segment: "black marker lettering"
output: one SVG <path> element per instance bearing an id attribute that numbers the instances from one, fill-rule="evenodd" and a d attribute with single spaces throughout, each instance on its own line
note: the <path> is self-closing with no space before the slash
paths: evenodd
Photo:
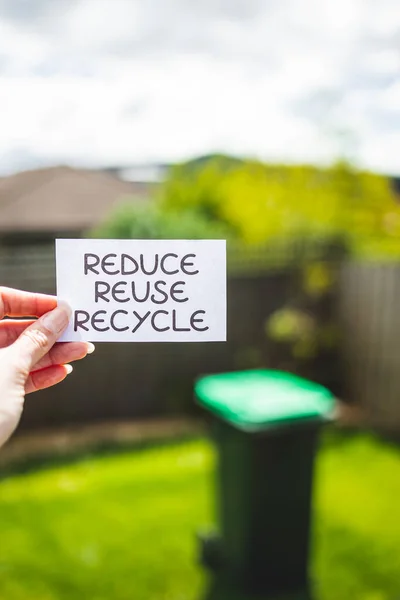
<path id="1" fill-rule="evenodd" d="M 97 303 L 100 299 L 105 301 L 106 302 L 110 302 L 110 299 L 105 296 L 110 292 L 110 285 L 108 282 L 100 281 L 96 281 L 95 284 L 95 302 Z M 102 285 L 103 289 L 100 289 Z"/>
<path id="2" fill-rule="evenodd" d="M 99 271 L 95 270 L 95 268 L 100 262 L 100 258 L 98 255 L 90 253 L 85 253 L 84 256 L 84 275 L 87 275 L 89 271 L 91 271 L 97 275 L 99 275 Z M 90 262 L 89 263 L 89 258 L 94 259 Z"/>
<path id="3" fill-rule="evenodd" d="M 135 333 L 137 330 L 143 323 L 148 317 L 151 314 L 149 310 L 142 318 L 136 311 L 133 311 L 133 313 L 137 318 L 139 321 L 139 323 L 132 329 L 132 333 Z"/>
<path id="4" fill-rule="evenodd" d="M 160 262 L 160 267 L 163 273 L 167 274 L 168 275 L 173 275 L 178 273 L 180 269 L 177 269 L 172 271 L 168 271 L 165 266 L 165 262 L 168 257 L 171 257 L 178 258 L 178 255 L 174 253 L 166 253 L 162 258 Z"/>
<path id="5" fill-rule="evenodd" d="M 173 331 L 180 332 L 189 332 L 190 330 L 190 328 L 178 328 L 178 327 L 176 323 L 176 309 L 172 310 L 172 327 Z"/>
<path id="6" fill-rule="evenodd" d="M 118 270 L 110 271 L 112 270 L 107 270 L 108 267 L 112 267 L 115 266 L 115 261 L 110 261 L 107 259 L 112 258 L 117 258 L 117 254 L 111 253 L 104 256 L 101 263 L 101 267 L 104 273 L 108 274 L 109 275 L 116 275 L 120 272 Z"/>
<path id="7" fill-rule="evenodd" d="M 111 326 L 112 329 L 118 332 L 122 332 L 128 330 L 130 326 L 121 327 L 117 327 L 115 324 L 115 318 L 118 314 L 122 314 L 129 315 L 128 311 L 124 310 L 116 310 L 111 316 L 110 322 Z"/>
<path id="8" fill-rule="evenodd" d="M 189 257 L 197 258 L 195 254 L 187 254 L 182 258 L 180 267 L 181 267 L 182 272 L 183 272 L 188 275 L 195 275 L 199 273 L 199 269 L 191 272 L 187 271 L 187 267 L 191 267 L 194 266 L 194 262 L 186 262 Z"/>
<path id="9" fill-rule="evenodd" d="M 125 288 L 127 286 L 127 282 L 125 281 L 121 281 L 114 284 L 114 285 L 112 289 L 112 296 L 114 301 L 121 303 L 129 302 L 129 298 L 128 297 L 122 298 L 118 298 L 118 295 L 122 294 L 126 294 L 126 289 L 118 289 L 121 287 Z"/>
<path id="10" fill-rule="evenodd" d="M 89 321 L 90 317 L 89 313 L 85 311 L 81 310 L 76 310 L 74 313 L 74 329 L 75 333 L 79 328 L 81 328 L 86 331 L 89 331 L 89 328 L 84 325 Z"/>
<path id="11" fill-rule="evenodd" d="M 103 323 L 105 322 L 104 318 L 97 316 L 101 314 L 107 315 L 106 314 L 108 313 L 104 310 L 100 310 L 95 312 L 92 316 L 91 321 L 92 328 L 99 332 L 104 332 L 109 330 L 110 328 L 109 326 L 103 327 L 104 328 L 98 327 L 97 323 Z"/>
<path id="12" fill-rule="evenodd" d="M 158 332 L 163 332 L 169 330 L 170 328 L 169 326 L 163 327 L 161 328 L 156 326 L 155 321 L 156 316 L 160 314 L 164 314 L 168 315 L 169 314 L 168 311 L 164 310 L 158 310 L 153 313 L 151 320 L 151 324 L 154 330 Z"/>
<path id="13" fill-rule="evenodd" d="M 137 261 L 129 255 L 125 254 L 121 254 L 121 274 L 124 275 L 130 275 L 134 274 L 138 271 L 139 267 Z M 128 270 L 126 266 L 126 261 L 130 261 L 133 265 L 133 269 L 132 270 Z"/>
<path id="14" fill-rule="evenodd" d="M 140 298 L 138 296 L 136 292 L 136 282 L 132 281 L 131 284 L 132 295 L 133 299 L 137 302 L 144 302 L 149 298 L 150 292 L 150 283 L 148 280 L 146 283 L 146 292 L 144 297 Z"/>
<path id="15" fill-rule="evenodd" d="M 199 310 L 197 311 L 196 311 L 191 315 L 190 322 L 191 327 L 196 331 L 201 332 L 208 330 L 210 328 L 207 326 L 203 327 L 199 327 L 194 324 L 199 322 L 203 324 L 203 318 L 196 318 L 196 315 L 201 314 L 206 314 L 204 310 Z"/>
<path id="16" fill-rule="evenodd" d="M 156 304 L 164 304 L 168 299 L 168 295 L 164 290 L 160 289 L 159 289 L 161 285 L 166 285 L 166 281 L 156 281 L 154 285 L 155 290 L 161 294 L 163 295 L 163 299 L 159 300 L 156 299 L 155 294 L 152 294 L 151 299 L 152 302 Z"/>
<path id="17" fill-rule="evenodd" d="M 174 289 L 177 288 L 175 287 L 180 285 L 184 286 L 186 282 L 182 281 L 177 281 L 171 286 L 170 293 L 171 299 L 177 302 L 183 303 L 184 302 L 188 301 L 189 299 L 188 297 L 184 298 L 180 298 L 174 297 L 177 295 L 175 294 L 180 294 L 184 293 L 184 289 Z"/>
<path id="18" fill-rule="evenodd" d="M 153 270 L 149 271 L 146 271 L 144 264 L 144 256 L 142 253 L 140 256 L 140 267 L 143 273 L 147 275 L 152 275 L 157 271 L 158 267 L 159 258 L 158 254 L 155 255 L 154 264 Z"/>

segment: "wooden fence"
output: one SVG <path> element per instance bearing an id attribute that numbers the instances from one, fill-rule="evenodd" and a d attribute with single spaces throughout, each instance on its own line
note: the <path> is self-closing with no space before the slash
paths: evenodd
<path id="1" fill-rule="evenodd" d="M 298 293 L 299 258 L 316 260 L 322 253 L 317 243 L 306 251 L 300 246 L 283 247 L 272 253 L 256 250 L 245 253 L 233 250 L 229 258 L 228 299 L 228 342 L 204 344 L 98 344 L 95 354 L 76 366 L 74 374 L 62 385 L 34 396 L 27 401 L 23 427 L 32 428 L 58 424 L 170 413 L 193 409 L 192 396 L 193 379 L 202 373 L 265 365 L 274 366 L 278 364 L 273 347 L 265 333 L 265 322 L 274 311 L 288 304 Z M 340 263 L 338 285 L 334 296 L 333 317 L 338 322 L 341 334 L 340 358 L 341 370 L 330 364 L 336 357 L 320 358 L 314 369 L 314 378 L 343 391 L 343 398 L 366 409 L 374 426 L 385 430 L 400 432 L 400 313 L 397 302 L 400 297 L 400 264 L 366 263 L 344 260 Z M 48 243 L 40 245 L 5 247 L 0 245 L 0 284 L 49 293 L 55 293 L 54 245 Z"/>
<path id="2" fill-rule="evenodd" d="M 262 365 L 268 354 L 268 344 L 265 331 L 265 322 L 269 315 L 283 304 L 290 293 L 291 281 L 291 270 L 273 269 L 267 264 L 263 252 L 247 255 L 237 254 L 238 268 L 232 267 L 228 282 L 228 323 L 229 339 L 227 343 L 98 344 L 94 355 L 87 358 L 83 364 L 76 363 L 73 375 L 61 385 L 30 397 L 26 404 L 21 428 L 37 428 L 72 423 L 176 413 L 193 410 L 193 380 L 202 373 Z M 6 247 L 0 246 L 0 281 L 2 285 L 50 293 L 55 293 L 54 244 Z"/>
<path id="3" fill-rule="evenodd" d="M 338 314 L 342 335 L 342 355 L 344 379 L 344 392 L 345 398 L 357 404 L 367 411 L 369 420 L 375 427 L 387 431 L 400 432 L 400 313 L 399 309 L 400 289 L 400 263 L 364 263 L 347 261 L 342 265 L 339 290 Z"/>
<path id="4" fill-rule="evenodd" d="M 55 294 L 55 254 L 54 243 L 42 243 L 40 244 L 8 245 L 0 245 L 0 285 L 32 291 Z"/>

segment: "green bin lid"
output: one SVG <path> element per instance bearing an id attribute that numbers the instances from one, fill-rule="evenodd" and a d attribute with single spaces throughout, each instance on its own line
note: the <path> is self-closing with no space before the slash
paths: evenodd
<path id="1" fill-rule="evenodd" d="M 288 425 L 301 420 L 326 420 L 331 418 L 335 402 L 332 394 L 327 389 L 320 385 L 286 372 L 263 369 L 204 376 L 195 383 L 195 393 L 200 404 L 223 419 L 245 430 L 265 429 L 274 426 Z"/>

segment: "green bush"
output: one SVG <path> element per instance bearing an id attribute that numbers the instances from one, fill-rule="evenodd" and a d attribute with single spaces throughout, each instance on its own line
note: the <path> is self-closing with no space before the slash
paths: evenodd
<path id="1" fill-rule="evenodd" d="M 244 161 L 223 156 L 210 156 L 178 165 L 171 169 L 165 181 L 146 204 L 126 203 L 118 207 L 103 226 L 94 233 L 101 237 L 138 238 L 225 238 L 249 247 L 272 245 L 281 241 L 288 243 L 296 240 L 316 238 L 328 240 L 342 239 L 353 253 L 371 256 L 400 256 L 400 207 L 387 178 L 373 173 L 357 170 L 342 162 L 325 169 L 309 166 L 270 165 L 255 161 Z"/>
<path id="2" fill-rule="evenodd" d="M 366 252 L 373 247 L 376 253 L 380 251 L 400 254 L 400 208 L 387 178 L 369 172 L 359 171 L 342 162 L 325 169 L 308 166 L 267 165 L 256 161 L 229 161 L 219 156 L 201 162 L 178 165 L 171 172 L 160 192 L 159 202 L 164 211 L 177 211 L 196 210 L 208 219 L 225 224 L 233 236 L 245 244 L 259 245 L 278 238 L 290 240 L 309 236 L 340 237 L 348 240 L 354 252 Z"/>
<path id="3" fill-rule="evenodd" d="M 151 204 L 138 205 L 132 202 L 127 202 L 119 206 L 105 223 L 92 233 L 96 237 L 131 239 L 226 239 L 229 235 L 228 228 L 222 223 L 215 221 L 211 221 L 195 210 L 187 210 L 180 213 L 176 210 L 168 211 L 161 210 L 157 205 Z"/>

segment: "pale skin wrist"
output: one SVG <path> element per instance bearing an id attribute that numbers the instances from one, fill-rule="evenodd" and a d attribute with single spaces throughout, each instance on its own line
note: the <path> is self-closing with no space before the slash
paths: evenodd
<path id="1" fill-rule="evenodd" d="M 66 305 L 57 305 L 57 299 L 52 296 L 31 293 L 0 287 L 0 446 L 5 443 L 18 425 L 23 409 L 26 394 L 55 385 L 63 380 L 72 370 L 70 362 L 81 359 L 94 350 L 94 345 L 85 342 L 57 343 L 57 340 L 69 322 L 70 310 Z M 37 317 L 37 320 L 15 320 L 20 317 Z"/>

